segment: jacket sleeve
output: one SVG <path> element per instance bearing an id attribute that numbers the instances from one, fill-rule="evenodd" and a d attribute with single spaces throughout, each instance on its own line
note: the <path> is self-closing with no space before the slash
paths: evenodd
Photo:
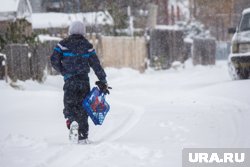
<path id="1" fill-rule="evenodd" d="M 89 64 L 94 71 L 98 79 L 102 82 L 107 83 L 106 78 L 106 74 L 100 63 L 99 59 L 95 51 L 95 48 L 94 50 L 92 44 L 91 46 L 88 50 L 89 57 L 88 61 L 89 59 Z"/>
<path id="2" fill-rule="evenodd" d="M 50 58 L 51 64 L 54 69 L 58 72 L 62 74 L 62 65 L 61 61 L 63 52 L 62 52 L 61 48 L 57 45 L 54 49 L 53 53 Z"/>

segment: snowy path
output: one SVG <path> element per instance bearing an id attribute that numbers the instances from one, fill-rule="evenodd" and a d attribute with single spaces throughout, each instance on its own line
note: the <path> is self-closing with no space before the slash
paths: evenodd
<path id="1" fill-rule="evenodd" d="M 118 70 L 112 69 L 106 69 L 109 77 L 109 82 L 113 89 L 107 98 L 111 105 L 111 111 L 102 126 L 94 126 L 90 121 L 90 139 L 95 142 L 90 145 L 73 145 L 68 143 L 65 121 L 62 115 L 62 81 L 60 77 L 49 77 L 46 83 L 42 85 L 31 81 L 18 83 L 25 90 L 15 90 L 0 80 L 0 99 L 1 103 L 0 116 L 0 166 L 17 167 L 83 167 L 92 167 L 99 166 L 115 167 L 119 166 L 123 167 L 132 166 L 159 167 L 168 166 L 181 167 L 181 154 L 182 148 L 189 147 L 250 147 L 250 134 L 248 129 L 250 125 L 250 80 L 238 81 L 231 81 L 227 73 L 226 62 L 218 62 L 216 66 L 210 67 L 193 67 L 188 64 L 185 69 L 162 71 L 155 71 L 149 70 L 144 74 L 140 74 L 135 71 L 127 69 Z M 97 79 L 91 73 L 92 83 Z"/>

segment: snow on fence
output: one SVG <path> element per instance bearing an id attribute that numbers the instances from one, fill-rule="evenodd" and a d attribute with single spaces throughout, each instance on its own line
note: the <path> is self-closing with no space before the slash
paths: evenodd
<path id="1" fill-rule="evenodd" d="M 193 52 L 192 56 L 193 64 L 196 65 L 200 64 L 203 65 L 214 65 L 215 63 L 216 46 L 216 42 L 215 39 L 201 38 L 195 38 L 193 41 Z"/>
<path id="2" fill-rule="evenodd" d="M 175 29 L 155 29 L 151 31 L 150 38 L 149 50 L 150 54 L 150 66 L 156 69 L 167 69 L 171 67 L 171 66 L 174 61 L 179 61 L 183 63 L 186 59 L 184 53 L 184 36 L 183 31 Z"/>
<path id="3" fill-rule="evenodd" d="M 147 57 L 147 51 L 146 42 L 145 38 L 139 37 L 112 37 L 102 36 L 99 40 L 101 41 L 98 45 L 98 55 L 99 55 L 104 66 L 105 67 L 114 67 L 118 68 L 127 67 L 135 69 L 141 71 L 139 72 L 144 72 L 146 68 L 146 63 L 145 61 Z"/>

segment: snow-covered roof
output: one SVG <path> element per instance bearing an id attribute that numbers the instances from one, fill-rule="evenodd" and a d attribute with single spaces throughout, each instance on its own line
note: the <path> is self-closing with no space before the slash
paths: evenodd
<path id="1" fill-rule="evenodd" d="M 12 20 L 18 18 L 26 18 L 29 22 L 31 17 L 32 11 L 32 9 L 29 0 L 4 0 L 6 1 L 1 0 L 4 2 L 1 2 L 0 7 L 0 21 L 8 20 Z"/>
<path id="2" fill-rule="evenodd" d="M 67 13 L 33 13 L 32 16 L 32 25 L 34 29 L 49 28 L 64 28 L 68 27 L 71 23 L 72 22 L 77 20 L 85 22 L 87 26 L 94 25 L 112 25 L 114 24 L 113 19 L 109 13 L 108 11 L 100 11 L 100 12 L 80 13 L 69 14 Z"/>
<path id="3" fill-rule="evenodd" d="M 243 14 L 250 13 L 250 8 L 246 8 L 248 9 L 243 10 Z"/>
<path id="4" fill-rule="evenodd" d="M 1 14 L 3 12 L 13 12 L 17 11 L 18 6 L 19 2 L 19 0 L 8 0 L 3 2 L 2 2 L 0 6 L 0 10 Z"/>
<path id="5" fill-rule="evenodd" d="M 43 42 L 48 41 L 58 41 L 62 40 L 62 38 L 49 36 L 50 35 L 38 35 L 38 40 L 43 43 Z"/>

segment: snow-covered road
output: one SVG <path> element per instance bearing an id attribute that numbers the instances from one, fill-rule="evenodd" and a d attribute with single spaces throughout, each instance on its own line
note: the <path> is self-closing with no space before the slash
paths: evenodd
<path id="1" fill-rule="evenodd" d="M 149 70 L 142 74 L 129 69 L 106 69 L 108 76 L 109 83 L 113 88 L 111 95 L 107 97 L 111 106 L 111 110 L 102 126 L 94 126 L 90 120 L 90 138 L 94 143 L 90 145 L 73 145 L 68 142 L 67 131 L 62 113 L 63 106 L 62 101 L 63 95 L 62 88 L 63 82 L 61 76 L 49 77 L 43 85 L 30 81 L 18 83 L 22 90 L 15 90 L 0 80 L 0 166 L 17 167 L 93 167 L 97 166 L 116 167 L 138 166 L 143 167 L 161 167 L 166 166 L 181 167 L 181 154 L 182 148 L 199 147 L 250 147 L 250 135 L 249 131 L 250 123 L 250 80 L 231 81 L 228 75 L 225 61 L 219 61 L 216 66 L 198 66 L 194 67 L 188 62 L 185 69 L 158 71 Z M 92 86 L 96 79 L 92 72 L 91 74 Z"/>

